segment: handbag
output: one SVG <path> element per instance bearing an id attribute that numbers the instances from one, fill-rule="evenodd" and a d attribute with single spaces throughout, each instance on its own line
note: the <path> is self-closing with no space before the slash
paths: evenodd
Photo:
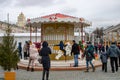
<path id="1" fill-rule="evenodd" d="M 39 56 L 38 61 L 41 65 L 42 63 L 42 58 L 43 57 Z"/>
<path id="2" fill-rule="evenodd" d="M 42 63 L 42 59 L 40 58 L 38 58 L 38 61 L 41 65 Z"/>

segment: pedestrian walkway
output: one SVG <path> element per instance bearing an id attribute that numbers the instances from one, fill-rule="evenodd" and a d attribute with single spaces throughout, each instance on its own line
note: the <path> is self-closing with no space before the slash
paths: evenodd
<path id="1" fill-rule="evenodd" d="M 82 70 L 74 70 L 70 71 L 72 70 L 62 71 L 50 71 L 50 75 L 49 80 L 120 80 L 120 69 L 117 73 L 113 73 L 112 74 L 110 65 L 108 62 L 108 71 L 107 73 L 103 72 L 102 73 L 101 67 L 96 68 L 96 71 L 94 72 L 93 73 L 91 69 L 90 72 L 86 73 Z M 19 69 L 15 71 L 16 73 L 16 80 L 42 80 L 42 71 L 33 71 L 35 72 L 28 71 L 21 69 Z M 5 76 L 3 74 L 3 70 L 0 69 L 0 77 L 1 77 Z"/>

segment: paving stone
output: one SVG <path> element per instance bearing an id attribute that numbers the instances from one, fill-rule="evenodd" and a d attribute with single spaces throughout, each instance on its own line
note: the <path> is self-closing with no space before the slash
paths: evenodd
<path id="1" fill-rule="evenodd" d="M 94 72 L 93 73 L 91 69 L 88 73 L 86 73 L 82 70 L 77 70 L 73 71 L 75 70 L 69 71 L 71 70 L 67 71 L 50 71 L 50 75 L 49 80 L 120 80 L 120 70 L 116 73 L 112 73 L 111 70 L 110 64 L 108 64 L 108 71 L 107 73 L 103 72 L 102 73 L 101 67 L 96 68 L 96 71 Z M 35 71 L 33 72 L 20 69 L 18 70 L 16 70 L 16 80 L 41 80 L 42 78 L 42 71 Z M 0 67 L 0 78 L 4 76 L 4 72 Z"/>
<path id="2" fill-rule="evenodd" d="M 93 73 L 91 69 L 88 73 L 85 73 L 83 70 L 81 71 L 77 70 L 79 71 L 74 70 L 76 71 L 50 71 L 50 78 L 49 76 L 50 79 L 48 80 L 120 80 L 120 71 L 119 71 L 116 73 L 112 73 L 111 70 L 110 65 L 108 65 L 108 72 L 106 73 L 101 71 L 101 67 L 95 69 L 97 70 L 94 72 Z M 41 80 L 42 78 L 42 71 L 38 71 L 32 72 L 24 70 L 19 69 L 21 70 L 16 71 L 17 75 L 17 80 Z"/>

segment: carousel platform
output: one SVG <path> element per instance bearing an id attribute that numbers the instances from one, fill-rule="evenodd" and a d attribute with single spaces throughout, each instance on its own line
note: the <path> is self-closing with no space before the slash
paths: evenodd
<path id="1" fill-rule="evenodd" d="M 77 67 L 73 67 L 74 63 L 74 60 L 70 60 L 64 61 L 65 60 L 59 61 L 60 60 L 56 61 L 51 61 L 51 69 L 50 70 L 58 71 L 65 70 L 82 70 L 86 69 L 86 64 L 85 60 L 79 60 L 79 66 Z M 22 58 L 18 64 L 18 68 L 21 69 L 27 70 L 28 60 L 24 60 Z M 42 68 L 42 64 L 39 64 L 38 61 L 35 61 L 34 71 L 40 71 L 44 68 Z M 102 65 L 100 61 L 98 60 L 93 60 L 93 65 L 94 63 L 95 67 L 100 67 Z M 31 67 L 30 66 L 30 68 L 31 68 Z"/>

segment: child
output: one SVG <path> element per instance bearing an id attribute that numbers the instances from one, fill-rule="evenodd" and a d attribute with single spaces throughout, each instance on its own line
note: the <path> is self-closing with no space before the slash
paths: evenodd
<path id="1" fill-rule="evenodd" d="M 108 58 L 106 53 L 104 49 L 102 49 L 101 56 L 100 57 L 102 64 L 102 71 L 108 72 L 107 71 L 107 58 Z"/>

